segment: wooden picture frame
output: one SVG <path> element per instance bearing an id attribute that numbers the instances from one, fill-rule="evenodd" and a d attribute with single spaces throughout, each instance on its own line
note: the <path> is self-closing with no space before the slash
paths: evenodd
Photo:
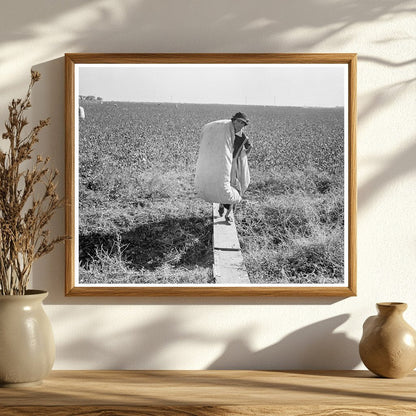
<path id="1" fill-rule="evenodd" d="M 71 238 L 66 241 L 66 280 L 65 291 L 67 296 L 228 296 L 320 296 L 347 297 L 356 295 L 356 87 L 356 54 L 207 54 L 72 54 L 65 54 L 66 112 L 66 175 L 65 179 L 66 219 L 66 234 Z M 95 279 L 111 275 L 94 256 L 107 256 L 115 254 L 118 260 L 123 260 L 124 250 L 128 250 L 129 254 L 143 252 L 143 248 L 131 247 L 125 242 L 126 235 L 133 239 L 127 226 L 137 220 L 134 216 L 141 210 L 148 209 L 147 215 L 152 216 L 153 198 L 148 208 L 147 199 L 131 201 L 138 209 L 129 214 L 130 205 L 123 206 L 123 200 L 119 193 L 126 192 L 122 195 L 132 195 L 142 185 L 144 176 L 140 178 L 135 178 L 128 191 L 122 178 L 130 178 L 135 175 L 133 168 L 125 170 L 128 164 L 122 159 L 116 163 L 111 155 L 111 148 L 115 145 L 117 154 L 121 157 L 134 153 L 136 157 L 137 171 L 145 172 L 145 168 L 140 163 L 147 163 L 150 169 L 154 169 L 158 162 L 154 153 L 150 163 L 140 152 L 140 146 L 132 146 L 126 149 L 121 144 L 139 140 L 138 125 L 144 123 L 141 134 L 145 137 L 150 130 L 159 132 L 159 136 L 165 138 L 175 137 L 175 124 L 169 124 L 164 131 L 164 124 L 169 120 L 177 121 L 182 117 L 191 117 L 191 112 L 184 103 L 191 103 L 192 99 L 186 99 L 178 94 L 174 87 L 176 80 L 172 74 L 178 73 L 189 94 L 200 85 L 210 84 L 210 91 L 204 90 L 196 99 L 204 94 L 208 95 L 216 88 L 215 81 L 223 82 L 222 78 L 227 78 L 232 85 L 236 77 L 238 85 L 233 87 L 237 92 L 239 85 L 246 94 L 250 94 L 252 90 L 250 84 L 255 84 L 260 92 L 264 88 L 262 79 L 274 71 L 285 71 L 289 74 L 285 85 L 292 85 L 292 93 L 274 94 L 274 102 L 258 97 L 259 102 L 253 104 L 250 97 L 241 98 L 239 102 L 230 103 L 238 111 L 250 113 L 251 106 L 257 106 L 255 111 L 273 111 L 277 108 L 286 108 L 292 120 L 298 120 L 305 117 L 304 121 L 291 131 L 304 131 L 309 130 L 309 116 L 315 107 L 321 109 L 319 113 L 326 119 L 332 118 L 336 107 L 338 116 L 343 118 L 342 143 L 338 132 L 337 148 L 341 149 L 339 155 L 338 175 L 342 178 L 343 194 L 341 200 L 330 202 L 332 208 L 338 206 L 337 226 L 342 221 L 343 242 L 339 234 L 337 241 L 341 241 L 343 264 L 342 282 L 340 279 L 338 263 L 338 281 L 332 284 L 330 280 L 320 283 L 308 283 L 308 270 L 303 270 L 303 258 L 307 259 L 307 255 L 314 254 L 312 249 L 296 258 L 292 257 L 288 260 L 282 260 L 285 264 L 274 273 L 286 279 L 286 283 L 279 283 L 278 279 L 273 283 L 240 283 L 223 284 L 212 281 L 205 283 L 167 283 L 118 283 L 117 276 L 109 283 L 96 283 Z M 327 173 L 317 165 L 308 150 L 302 150 L 299 154 L 299 149 L 305 149 L 306 144 L 310 152 L 316 153 L 318 158 L 327 158 L 326 152 L 332 152 L 332 146 L 325 141 L 325 152 L 317 145 L 323 140 L 317 132 L 321 132 L 325 135 L 328 129 L 324 126 L 320 131 L 318 127 L 299 145 L 298 153 L 291 156 L 286 155 L 288 160 L 292 158 L 300 158 L 299 166 L 308 166 L 309 171 L 321 178 L 321 189 L 316 191 L 316 183 L 313 184 L 313 203 L 316 208 L 324 200 L 327 186 L 332 186 L 331 179 L 325 182 Z M 342 104 L 321 104 L 319 100 L 321 95 L 327 98 L 331 95 L 329 81 L 324 75 L 328 69 L 330 74 L 333 69 L 338 74 L 338 70 L 342 72 L 341 78 L 337 78 L 336 84 L 342 92 Z M 133 82 L 127 87 L 121 82 L 125 77 L 122 67 L 131 67 L 135 70 L 154 68 L 146 73 L 146 79 L 139 74 L 135 79 L 140 79 L 140 87 Z M 295 97 L 295 91 L 306 91 L 315 83 L 313 91 L 318 91 L 312 99 L 312 104 L 307 100 L 287 104 L 279 101 L 285 95 L 288 100 Z M 103 100 L 96 96 L 93 86 L 98 78 L 102 89 L 111 85 L 116 84 L 117 89 L 126 93 L 124 98 L 118 98 L 113 87 L 113 96 L 109 93 Z M 112 227 L 119 227 L 124 230 L 123 237 L 119 237 L 118 248 L 114 249 L 114 239 L 112 247 L 101 233 L 112 234 L 105 229 L 107 222 L 111 222 Z M 97 133 L 100 128 L 100 120 L 107 120 L 112 118 L 108 115 L 113 113 L 119 124 L 120 137 L 112 129 L 112 125 L 106 125 Z M 152 264 L 152 259 L 148 252 L 147 263 L 140 260 L 135 271 L 128 271 L 135 280 L 139 273 L 146 273 L 146 264 Z M 285 203 L 290 204 L 295 198 L 304 198 L 305 190 L 292 190 L 285 197 Z M 95 130 L 84 130 L 85 124 L 80 126 L 86 113 L 86 123 L 90 122 L 88 113 L 82 105 L 95 114 L 93 121 Z M 292 171 L 288 163 L 287 176 L 293 182 L 308 179 L 308 174 L 297 176 L 296 169 Z M 100 207 L 104 206 L 108 198 L 112 199 L 120 211 L 120 220 L 113 215 L 115 209 L 110 205 L 105 207 L 107 214 L 103 214 Z M 97 180 L 105 186 L 111 182 L 111 189 L 106 189 L 106 197 L 100 195 L 96 189 Z M 201 65 L 204 76 L 199 78 L 199 83 L 192 81 L 193 76 L 191 71 Z M 159 187 L 165 186 L 164 190 L 168 195 L 171 190 L 168 185 L 161 184 L 161 178 L 153 172 L 152 183 L 157 182 Z M 306 283 L 297 283 L 296 270 L 294 264 L 302 271 Z M 296 241 L 299 247 L 303 244 L 307 244 L 308 234 L 298 236 Z M 279 134 L 279 128 L 272 127 L 282 142 L 290 142 L 291 138 L 286 138 L 283 133 Z M 218 250 L 213 245 L 214 257 L 235 249 L 226 248 Z M 103 74 L 105 67 L 119 71 L 114 79 L 114 73 L 108 76 Z M 327 230 L 334 230 L 337 225 L 326 226 L 327 219 L 318 218 L 316 221 L 323 223 Z M 151 114 L 152 121 L 143 121 L 138 118 L 138 114 Z M 194 199 L 190 200 L 183 210 L 185 217 L 188 209 L 194 209 Z M 84 169 L 92 169 L 91 179 L 85 183 Z M 141 225 L 137 227 L 137 238 L 148 229 Z M 140 88 L 134 99 L 129 98 L 127 92 Z M 254 129 L 251 133 L 254 143 L 253 152 L 256 156 L 256 133 Z M 168 97 L 167 93 L 156 92 L 161 84 L 164 90 L 169 90 L 173 97 Z M 200 130 L 194 129 L 189 134 L 199 140 Z M 313 70 L 317 73 L 315 81 L 309 81 L 309 72 Z M 92 159 L 91 153 L 97 152 L 96 148 L 101 149 L 103 154 Z M 151 73 L 155 77 L 162 69 L 166 71 L 161 79 L 152 78 Z M 281 126 L 290 124 L 289 119 L 283 121 L 286 116 L 281 115 Z M 341 254 L 335 250 L 337 246 L 331 246 L 332 253 L 340 258 Z M 92 276 L 90 282 L 84 279 L 80 284 L 80 275 L 85 276 Z M 157 276 L 161 276 L 168 265 L 158 265 L 162 268 L 153 270 L 163 270 Z M 165 178 L 169 179 L 173 175 L 174 169 L 168 173 L 164 172 Z M 80 258 L 84 260 L 82 274 L 79 270 Z M 170 222 L 172 227 L 180 234 L 181 228 Z M 232 70 L 242 68 L 240 72 L 234 78 Z M 120 278 L 123 278 L 124 266 L 120 264 Z M 298 79 L 297 71 L 305 77 L 304 82 Z M 108 218 L 99 223 L 97 219 L 108 214 Z M 192 275 L 192 266 L 185 270 L 188 276 Z M 210 75 L 215 70 L 220 72 L 211 80 Z M 227 119 L 233 115 L 224 110 L 226 113 L 223 118 Z M 253 76 L 247 77 L 245 70 L 252 71 Z M 179 125 L 178 136 L 185 136 Z M 256 121 L 249 116 L 251 124 L 256 127 Z M 79 137 L 81 127 L 83 129 L 81 146 Z M 316 255 L 319 262 L 322 257 L 318 249 Z M 141 107 L 134 107 L 130 101 L 141 104 Z M 80 200 L 82 205 L 82 213 L 85 217 L 80 218 Z M 319 276 L 312 267 L 311 276 Z M 191 173 L 194 169 L 187 155 Z M 219 215 L 214 211 L 214 224 Z M 169 109 L 170 118 L 163 119 Z M 166 237 L 166 228 L 159 231 Z M 303 207 L 308 207 L 312 202 L 305 202 Z M 115 171 L 108 171 L 110 165 L 114 167 Z M 206 99 L 204 106 L 213 102 Z M 261 117 L 268 118 L 266 113 L 261 113 Z M 342 195 L 341 191 L 338 184 L 338 196 Z M 79 232 L 80 223 L 85 231 Z M 162 143 L 161 152 L 168 141 Z M 118 263 L 111 263 L 112 268 L 116 267 Z M 153 137 L 148 140 L 156 140 L 156 132 Z M 272 90 L 274 83 L 270 82 L 269 86 Z M 198 111 L 202 111 L 205 107 L 198 107 Z M 206 117 L 205 122 L 214 121 Z M 320 244 L 319 248 L 324 249 L 325 245 Z M 103 142 L 102 137 L 106 137 L 107 142 Z M 327 263 L 331 269 L 331 259 Z M 284 180 L 280 185 L 285 188 Z M 332 109 L 332 113 L 328 113 L 328 108 Z M 124 173 L 120 177 L 120 168 Z M 291 283 L 291 279 L 295 279 L 296 283 Z M 124 221 L 129 224 L 119 225 Z M 266 205 L 268 201 L 257 206 Z M 105 165 L 104 159 L 110 162 Z M 304 85 L 299 89 L 299 83 Z M 134 131 L 134 136 L 128 133 Z M 80 198 L 80 188 L 83 193 Z M 263 261 L 266 266 L 270 263 Z M 197 156 L 194 149 L 193 156 Z M 285 216 L 281 222 L 285 223 Z M 183 224 L 187 224 L 186 217 Z M 283 244 L 277 240 L 276 244 Z M 218 97 L 223 97 L 220 92 Z M 259 130 L 260 122 L 256 129 Z M 104 174 L 102 169 L 107 169 Z M 93 208 L 96 203 L 98 208 Z M 94 274 L 97 269 L 99 274 Z M 258 146 L 259 152 L 262 146 Z M 82 236 L 82 244 L 79 243 Z M 176 244 L 172 244 L 173 250 Z M 226 272 L 221 276 L 227 276 Z M 173 197 L 172 202 L 177 200 Z M 232 107 L 221 107 L 227 109 Z M 173 154 L 172 160 L 176 158 Z"/>

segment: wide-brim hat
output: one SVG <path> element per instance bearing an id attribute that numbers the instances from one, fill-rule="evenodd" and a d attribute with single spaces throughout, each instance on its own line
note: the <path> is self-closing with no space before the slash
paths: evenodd
<path id="1" fill-rule="evenodd" d="M 232 118 L 232 120 L 239 120 L 243 122 L 247 125 L 249 122 L 249 120 L 246 114 L 242 112 L 237 112 Z"/>

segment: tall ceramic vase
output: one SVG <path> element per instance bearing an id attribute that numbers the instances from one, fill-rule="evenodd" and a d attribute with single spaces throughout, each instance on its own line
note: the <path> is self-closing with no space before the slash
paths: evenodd
<path id="1" fill-rule="evenodd" d="M 400 378 L 405 376 L 413 370 L 416 366 L 416 331 L 403 319 L 403 313 L 407 308 L 407 304 L 403 303 L 377 303 L 378 315 L 369 317 L 364 323 L 363 328 L 363 335 L 359 345 L 359 350 L 360 356 L 363 362 L 368 369 L 377 375 L 390 378 Z"/>
<path id="2" fill-rule="evenodd" d="M 0 296 L 0 386 L 5 387 L 32 385 L 39 384 L 49 373 L 53 365 L 55 357 L 55 346 L 51 324 L 43 308 L 42 301 L 47 297 L 48 293 L 44 291 L 28 290 L 25 295 L 12 295 Z"/>

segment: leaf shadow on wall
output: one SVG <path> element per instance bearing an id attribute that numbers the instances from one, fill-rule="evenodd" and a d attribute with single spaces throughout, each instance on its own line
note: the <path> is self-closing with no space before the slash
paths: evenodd
<path id="1" fill-rule="evenodd" d="M 167 7 L 165 0 L 155 0 L 151 2 L 138 2 L 133 0 L 117 3 L 100 0 L 89 0 L 87 7 L 84 0 L 73 0 L 69 2 L 52 2 L 48 0 L 38 0 L 35 8 L 23 8 L 18 2 L 10 4 L 0 18 L 2 42 L 31 39 L 43 33 L 45 27 L 61 24 L 69 25 L 67 19 L 78 19 L 70 32 L 65 25 L 66 36 L 62 37 L 70 46 L 81 47 L 91 51 L 91 46 L 103 45 L 114 52 L 121 52 L 123 47 L 131 52 L 128 40 L 137 39 L 138 46 L 158 44 L 166 49 L 176 37 L 166 37 L 166 31 L 160 29 L 164 23 L 169 24 L 169 28 L 184 28 L 178 35 L 203 47 L 204 38 L 212 51 L 214 39 L 212 33 L 218 34 L 215 46 L 225 49 L 236 46 L 246 50 L 258 47 L 258 39 L 275 38 L 278 34 L 283 35 L 295 28 L 322 29 L 318 37 L 302 38 L 302 44 L 295 45 L 295 49 L 313 46 L 322 40 L 360 22 L 370 22 L 386 15 L 409 13 L 414 11 L 409 0 L 379 0 L 376 5 L 372 0 L 342 2 L 333 7 L 322 1 L 311 0 L 306 4 L 301 0 L 286 1 L 264 0 L 254 3 L 249 0 L 240 1 L 237 8 L 234 3 L 217 0 L 209 2 L 190 2 L 186 0 L 175 0 L 175 8 Z M 192 29 L 199 33 L 199 37 L 193 36 L 191 40 L 188 32 Z M 16 31 L 14 16 L 19 16 L 19 32 Z M 241 33 L 246 33 L 252 35 L 242 42 Z M 291 42 L 296 42 L 292 37 Z"/>
<path id="2" fill-rule="evenodd" d="M 183 328 L 180 320 L 171 313 L 164 314 L 159 317 L 147 320 L 144 325 L 140 325 L 141 316 L 137 316 L 137 326 L 125 328 L 122 324 L 107 320 L 108 328 L 103 328 L 100 316 L 90 313 L 89 321 L 78 319 L 77 312 L 71 318 L 65 313 L 58 313 L 57 318 L 61 328 L 64 321 L 68 321 L 67 329 L 73 321 L 79 321 L 82 327 L 72 328 L 71 342 L 62 341 L 64 337 L 58 338 L 57 349 L 57 359 L 65 364 L 67 362 L 77 363 L 80 368 L 105 368 L 109 370 L 153 369 L 163 367 L 168 368 L 171 364 L 171 355 L 167 353 L 178 344 L 184 344 L 188 342 L 209 343 L 213 342 L 212 336 Z"/>
<path id="3" fill-rule="evenodd" d="M 304 370 L 313 369 L 338 369 L 353 368 L 361 362 L 358 352 L 358 343 L 341 332 L 335 332 L 336 328 L 340 326 L 348 320 L 350 314 L 342 314 L 307 326 L 292 332 L 277 343 L 257 351 L 253 351 L 249 346 L 248 340 L 244 337 L 234 339 L 228 343 L 222 355 L 210 364 L 206 369 L 272 369 L 287 370 L 300 368 Z"/>
<path id="4" fill-rule="evenodd" d="M 334 332 L 349 319 L 350 314 L 343 314 L 308 325 L 293 332 L 274 344 L 257 351 L 249 347 L 251 335 L 254 328 L 240 329 L 241 336 L 220 336 L 205 332 L 201 329 L 188 329 L 179 317 L 175 317 L 171 313 L 152 319 L 143 326 L 128 329 L 118 326 L 115 332 L 94 322 L 94 313 L 88 322 L 75 319 L 73 315 L 69 316 L 63 312 L 58 313 L 57 318 L 61 323 L 60 327 L 71 328 L 72 322 L 77 321 L 81 327 L 71 329 L 71 342 L 65 343 L 65 337 L 58 337 L 57 357 L 61 363 L 74 362 L 81 368 L 132 369 L 172 368 L 171 356 L 185 349 L 191 349 L 185 356 L 180 353 L 174 365 L 192 368 L 195 363 L 201 361 L 201 351 L 210 357 L 205 347 L 220 343 L 225 346 L 223 353 L 206 366 L 207 370 L 237 369 L 258 370 L 301 370 L 352 369 L 361 362 L 358 352 L 358 343 L 343 332 Z M 110 330 L 113 332 L 110 338 L 106 332 Z M 192 347 L 193 343 L 200 347 Z M 62 325 L 67 320 L 67 325 Z M 107 322 L 110 327 L 112 322 Z"/>
<path id="5" fill-rule="evenodd" d="M 214 0 L 210 2 L 175 0 L 175 7 L 167 7 L 164 0 L 145 1 L 127 0 L 120 2 L 101 0 L 58 2 L 47 0 L 38 0 L 35 7 L 22 7 L 19 2 L 10 2 L 0 16 L 0 48 L 5 45 L 7 61 L 18 61 L 22 65 L 33 65 L 34 56 L 60 56 L 64 52 L 174 52 L 259 52 L 259 38 L 267 51 L 294 52 L 307 52 L 333 37 L 340 35 L 339 42 L 341 47 L 351 35 L 344 32 L 356 25 L 363 24 L 415 11 L 409 0 L 379 0 L 376 4 L 370 0 L 339 2 L 333 8 L 326 1 L 310 0 L 306 3 L 301 0 L 284 1 L 266 0 L 256 2 L 241 0 L 237 8 L 233 1 Z M 0 96 L 13 86 L 20 84 L 18 79 L 7 79 L 7 83 L 0 85 Z M 0 64 L 8 62 L 0 55 Z M 26 55 L 24 48 L 30 49 Z"/>
<path id="6" fill-rule="evenodd" d="M 190 2 L 186 0 L 176 0 L 174 8 L 167 8 L 164 0 L 155 0 L 151 2 L 127 3 L 115 10 L 96 3 L 94 19 L 84 30 L 84 34 L 81 30 L 73 42 L 81 51 L 102 50 L 102 39 L 106 39 L 104 50 L 132 52 L 129 43 L 133 35 L 140 50 L 151 48 L 150 52 L 177 50 L 179 44 L 188 51 L 215 52 L 231 50 L 245 52 L 258 51 L 258 39 L 273 43 L 274 50 L 282 51 L 289 48 L 291 52 L 306 51 L 323 41 L 361 22 L 372 22 L 383 16 L 389 16 L 413 11 L 407 0 L 397 0 L 393 3 L 389 0 L 378 0 L 376 7 L 371 0 L 339 2 L 336 7 L 330 7 L 327 3 L 316 0 L 309 0 L 306 8 L 303 0 L 282 1 L 264 0 L 255 3 L 248 0 L 240 1 L 238 8 L 231 2 L 216 0 L 209 2 Z M 292 34 L 295 29 L 319 30 L 311 36 L 301 36 L 298 41 Z M 167 37 L 165 31 L 159 28 L 166 24 L 171 28 L 181 28 L 175 36 Z M 198 36 L 189 36 L 189 33 L 198 33 Z"/>
<path id="7" fill-rule="evenodd" d="M 383 161 L 381 167 L 377 173 L 358 188 L 358 207 L 363 208 L 371 202 L 381 190 L 391 183 L 401 178 L 415 170 L 416 150 L 416 141 L 413 139 L 412 143 L 403 150 Z M 359 106 L 358 117 L 358 127 L 367 123 L 371 123 L 371 118 L 377 113 L 387 108 L 399 99 L 405 94 L 409 94 L 409 88 L 413 87 L 416 81 L 416 77 L 413 76 L 374 91 L 364 104 Z M 400 62 L 374 56 L 358 55 L 358 64 L 369 62 L 374 65 L 386 66 L 392 70 L 396 69 L 409 68 L 409 73 L 414 75 L 414 71 L 410 71 L 416 61 L 416 59 L 410 59 Z M 393 41 L 390 39 L 384 39 L 379 42 L 387 43 Z M 415 134 L 412 130 L 410 133 Z M 375 159 L 373 162 L 378 163 Z"/>
<path id="8" fill-rule="evenodd" d="M 368 204 L 374 197 L 378 193 L 386 186 L 390 183 L 410 173 L 415 170 L 416 150 L 416 136 L 414 141 L 415 142 L 385 162 L 379 172 L 365 183 L 358 188 L 358 204 L 360 208 Z"/>

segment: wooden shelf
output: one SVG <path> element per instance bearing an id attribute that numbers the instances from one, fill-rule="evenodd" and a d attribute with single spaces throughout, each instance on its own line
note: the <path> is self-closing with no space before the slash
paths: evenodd
<path id="1" fill-rule="evenodd" d="M 365 371 L 154 371 L 53 371 L 41 385 L 36 387 L 0 389 L 0 415 L 38 415 L 70 416 L 83 415 L 109 416 L 140 415 L 152 416 L 191 415 L 205 416 L 212 415 L 234 415 L 243 416 L 282 415 L 286 416 L 337 415 L 349 416 L 378 415 L 395 416 L 416 415 L 416 372 L 403 379 L 388 379 L 378 378 Z"/>

